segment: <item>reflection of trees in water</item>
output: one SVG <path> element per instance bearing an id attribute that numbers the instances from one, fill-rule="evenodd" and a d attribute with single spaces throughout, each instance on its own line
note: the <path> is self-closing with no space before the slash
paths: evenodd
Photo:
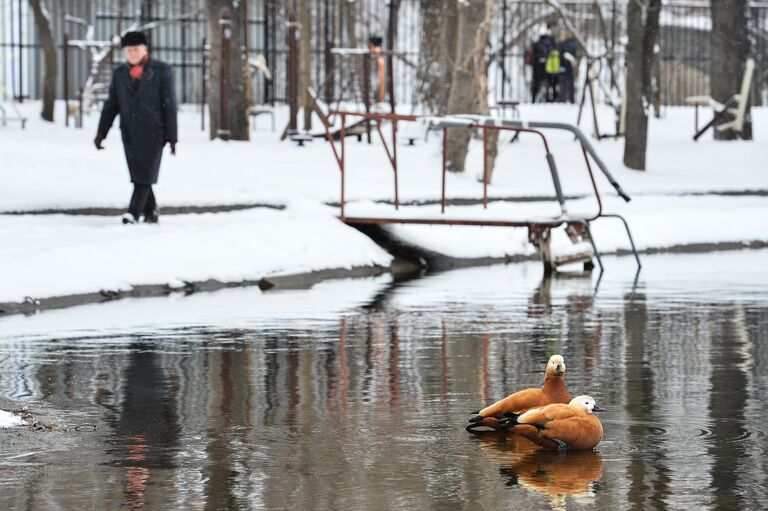
<path id="1" fill-rule="evenodd" d="M 649 323 L 645 297 L 636 295 L 625 304 L 624 317 L 624 326 L 626 338 L 626 351 L 624 356 L 626 365 L 625 386 L 625 410 L 632 423 L 629 428 L 627 442 L 640 451 L 642 455 L 632 457 L 627 467 L 627 474 L 630 484 L 628 494 L 629 501 L 639 509 L 663 506 L 670 493 L 670 483 L 669 470 L 666 465 L 664 437 L 649 430 L 645 425 L 646 421 L 652 422 L 657 410 L 655 391 L 656 378 L 653 369 L 647 362 L 647 349 L 649 333 Z"/>
<path id="2" fill-rule="evenodd" d="M 747 467 L 754 466 L 754 460 L 750 460 L 753 449 L 752 441 L 744 441 L 747 437 L 745 419 L 752 359 L 749 338 L 746 333 L 744 312 L 741 307 L 735 307 L 713 318 L 712 348 L 710 352 L 711 376 L 711 389 L 709 403 L 710 416 L 719 424 L 713 429 L 709 452 L 715 460 L 712 469 L 712 482 L 715 506 L 720 509 L 744 509 L 751 506 L 745 498 L 749 493 L 748 480 L 753 477 Z M 759 479 L 758 484 L 765 482 Z"/>
<path id="3" fill-rule="evenodd" d="M 621 438 L 622 427 L 615 431 L 614 436 L 624 449 L 632 450 L 626 470 L 630 483 L 629 500 L 639 507 L 678 505 L 701 508 L 748 507 L 749 481 L 763 480 L 763 475 L 755 478 L 752 467 L 759 466 L 751 459 L 755 448 L 743 439 L 750 435 L 745 422 L 745 410 L 752 383 L 749 379 L 751 342 L 745 332 L 745 319 L 741 306 L 728 307 L 724 305 L 657 303 L 642 295 L 625 303 L 624 313 L 625 359 L 624 394 L 617 397 L 625 402 L 627 438 Z"/>
<path id="4" fill-rule="evenodd" d="M 209 405 L 208 430 L 208 441 L 206 447 L 206 457 L 207 463 L 203 471 L 205 481 L 206 509 L 235 509 L 247 507 L 249 500 L 246 496 L 252 491 L 254 484 L 249 463 L 253 455 L 254 446 L 249 437 L 253 424 L 261 422 L 253 420 L 253 401 L 251 351 L 246 346 L 247 338 L 236 339 L 234 348 L 222 351 L 211 357 L 209 371 L 209 385 L 212 390 L 212 401 Z"/>

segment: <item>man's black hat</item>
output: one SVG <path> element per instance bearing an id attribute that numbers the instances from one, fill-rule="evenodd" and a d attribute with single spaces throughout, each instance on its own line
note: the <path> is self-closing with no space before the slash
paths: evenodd
<path id="1" fill-rule="evenodd" d="M 132 31 L 124 34 L 121 39 L 121 47 L 132 46 L 144 45 L 148 45 L 147 39 L 144 33 L 136 31 Z"/>

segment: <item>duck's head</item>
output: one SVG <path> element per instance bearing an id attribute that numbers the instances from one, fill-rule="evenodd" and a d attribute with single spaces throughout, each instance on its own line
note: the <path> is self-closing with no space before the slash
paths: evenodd
<path id="1" fill-rule="evenodd" d="M 606 411 L 605 409 L 597 405 L 595 401 L 591 396 L 586 395 L 582 395 L 574 398 L 570 401 L 569 405 L 585 409 L 587 413 L 600 412 Z"/>
<path id="2" fill-rule="evenodd" d="M 545 379 L 558 378 L 564 378 L 566 370 L 564 359 L 561 355 L 552 355 L 547 364 L 546 375 Z"/>

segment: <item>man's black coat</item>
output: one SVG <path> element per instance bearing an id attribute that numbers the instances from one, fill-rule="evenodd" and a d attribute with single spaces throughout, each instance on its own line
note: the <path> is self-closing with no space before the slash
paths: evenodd
<path id="1" fill-rule="evenodd" d="M 120 114 L 120 127 L 127 161 L 132 183 L 155 184 L 158 178 L 162 150 L 167 141 L 177 141 L 177 112 L 172 70 L 170 66 L 155 59 L 149 59 L 145 66 L 143 75 L 135 92 L 132 87 L 128 64 L 121 64 L 113 72 L 108 98 L 103 107 L 98 130 L 106 137 L 116 115 Z"/>

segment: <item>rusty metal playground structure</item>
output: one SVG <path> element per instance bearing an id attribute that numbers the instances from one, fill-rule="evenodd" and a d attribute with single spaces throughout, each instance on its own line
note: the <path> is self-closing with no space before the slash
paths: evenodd
<path id="1" fill-rule="evenodd" d="M 328 119 L 339 118 L 338 131 L 333 130 L 329 121 L 324 119 L 325 134 L 340 171 L 339 219 L 350 225 L 417 224 L 528 228 L 528 241 L 536 247 L 544 266 L 545 273 L 551 273 L 563 264 L 583 262 L 585 270 L 592 270 L 594 256 L 601 272 L 604 268 L 601 256 L 590 227 L 593 222 L 601 218 L 613 218 L 622 221 L 639 270 L 641 263 L 627 220 L 619 214 L 604 212 L 601 196 L 592 166 L 593 161 L 621 198 L 628 202 L 630 198 L 611 174 L 587 138 L 578 127 L 566 123 L 513 120 L 476 115 L 435 116 L 356 112 L 336 110 L 329 112 Z M 558 215 L 497 218 L 485 218 L 474 216 L 447 214 L 446 182 L 447 170 L 447 133 L 449 129 L 480 130 L 484 156 L 482 204 L 485 210 L 488 206 L 488 189 L 490 177 L 487 154 L 489 133 L 493 130 L 533 134 L 541 139 L 554 192 L 560 211 Z M 442 158 L 440 215 L 407 214 L 401 210 L 398 175 L 398 124 L 422 122 L 430 129 L 442 131 Z M 350 214 L 346 192 L 347 165 L 345 141 L 349 118 L 360 120 L 372 126 L 378 134 L 392 169 L 394 190 L 393 197 L 394 211 L 390 210 L 387 214 Z M 572 214 L 568 209 L 557 166 L 544 130 L 563 130 L 572 133 L 580 145 L 598 209 L 591 214 Z M 558 256 L 551 248 L 552 230 L 563 226 L 570 241 L 580 248 Z M 389 122 L 391 133 L 388 141 L 381 126 Z"/>

